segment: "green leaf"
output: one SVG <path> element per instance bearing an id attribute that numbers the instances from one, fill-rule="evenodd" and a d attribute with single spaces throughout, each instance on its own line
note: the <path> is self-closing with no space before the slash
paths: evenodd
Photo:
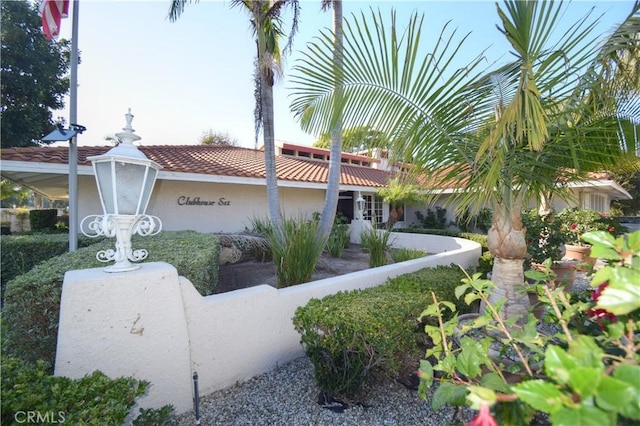
<path id="1" fill-rule="evenodd" d="M 580 335 L 571 342 L 569 344 L 568 354 L 576 360 L 579 366 L 586 367 L 591 367 L 601 369 L 603 368 L 602 361 L 603 352 L 592 337 L 584 335 Z"/>
<path id="2" fill-rule="evenodd" d="M 595 258 L 618 261 L 616 260 L 622 260 L 623 258 L 614 248 L 606 247 L 598 245 L 591 248 L 589 256 Z"/>
<path id="3" fill-rule="evenodd" d="M 596 308 L 603 308 L 615 315 L 625 315 L 634 311 L 640 307 L 640 286 L 633 288 L 632 286 L 628 286 L 623 289 L 612 288 L 610 284 L 600 295 Z"/>
<path id="4" fill-rule="evenodd" d="M 578 367 L 571 370 L 569 379 L 568 384 L 574 391 L 580 395 L 581 399 L 585 399 L 595 394 L 600 381 L 603 378 L 601 369 L 598 369 L 586 367 Z"/>
<path id="5" fill-rule="evenodd" d="M 427 399 L 427 393 L 429 389 L 433 383 L 433 369 L 431 363 L 425 360 L 420 360 L 419 377 L 419 386 L 418 391 L 419 397 L 425 400 Z"/>
<path id="6" fill-rule="evenodd" d="M 610 266 L 606 266 L 596 271 L 591 280 L 591 285 L 592 287 L 596 287 L 605 282 L 610 280 L 610 277 L 613 270 Z"/>
<path id="7" fill-rule="evenodd" d="M 633 253 L 639 253 L 640 251 L 640 231 L 636 231 L 628 235 L 627 243 L 630 251 Z"/>
<path id="8" fill-rule="evenodd" d="M 555 379 L 558 383 L 565 384 L 567 383 L 570 377 L 570 370 L 578 366 L 576 359 L 567 354 L 562 348 L 555 346 L 549 346 L 545 352 L 545 359 L 544 366 L 546 375 Z"/>
<path id="9" fill-rule="evenodd" d="M 626 383 L 631 386 L 632 394 L 630 402 L 626 406 L 620 407 L 620 412 L 623 416 L 631 418 L 636 420 L 640 420 L 640 366 L 637 365 L 621 364 L 615 370 L 612 376 L 613 378 Z"/>
<path id="10" fill-rule="evenodd" d="M 455 288 L 455 295 L 456 299 L 458 299 L 471 287 L 467 284 L 463 284 L 458 286 Z"/>
<path id="11" fill-rule="evenodd" d="M 551 414 L 551 421 L 554 426 L 602 426 L 611 424 L 609 416 L 603 411 L 593 406 L 581 405 L 576 408 L 572 408 L 564 407 Z"/>
<path id="12" fill-rule="evenodd" d="M 517 396 L 525 402 L 537 410 L 552 414 L 562 408 L 562 393 L 553 384 L 545 382 L 544 380 L 530 380 L 516 385 L 513 389 Z"/>
<path id="13" fill-rule="evenodd" d="M 624 315 L 634 311 L 640 307 L 640 285 L 636 284 L 640 281 L 640 273 L 634 273 L 632 269 L 617 268 L 612 275 L 610 283 L 603 291 L 598 299 L 597 308 L 602 308 L 616 315 Z"/>
<path id="14" fill-rule="evenodd" d="M 630 404 L 635 393 L 633 387 L 627 383 L 608 376 L 603 376 L 602 379 L 597 388 L 596 402 L 598 406 L 607 411 L 620 412 L 624 406 L 625 407 Z"/>
<path id="15" fill-rule="evenodd" d="M 486 359 L 487 355 L 483 350 L 482 345 L 475 340 L 468 337 L 463 337 L 460 343 L 461 347 L 461 352 L 457 355 L 456 370 L 469 378 L 476 378 L 481 372 L 481 365 Z"/>
<path id="16" fill-rule="evenodd" d="M 483 375 L 481 379 L 480 384 L 484 387 L 506 394 L 511 392 L 511 387 L 506 383 L 502 379 L 497 373 L 489 373 Z"/>
<path id="17" fill-rule="evenodd" d="M 614 248 L 615 244 L 615 237 L 608 232 L 602 231 L 592 231 L 586 233 L 582 235 L 582 239 L 587 242 L 593 245 L 592 249 L 599 245 L 611 248 Z"/>
<path id="18" fill-rule="evenodd" d="M 442 382 L 438 387 L 434 393 L 432 401 L 432 409 L 436 411 L 440 410 L 446 403 L 456 406 L 460 406 L 464 404 L 467 393 L 467 388 L 464 386 L 456 385 L 449 382 Z"/>
<path id="19" fill-rule="evenodd" d="M 466 399 L 472 409 L 479 410 L 482 405 L 493 406 L 497 400 L 497 396 L 495 392 L 491 389 L 479 386 L 468 386 L 467 388 L 469 392 L 466 397 Z"/>
<path id="20" fill-rule="evenodd" d="M 469 293 L 465 295 L 464 300 L 467 305 L 471 305 L 474 301 L 481 299 L 481 298 L 478 294 L 474 293 Z"/>
<path id="21" fill-rule="evenodd" d="M 621 364 L 613 371 L 612 377 L 626 382 L 632 385 L 640 393 L 640 365 Z"/>

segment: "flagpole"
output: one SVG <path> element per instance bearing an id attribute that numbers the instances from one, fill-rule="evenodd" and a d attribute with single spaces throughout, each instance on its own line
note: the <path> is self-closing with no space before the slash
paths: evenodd
<path id="1" fill-rule="evenodd" d="M 77 167 L 77 136 L 74 136 L 69 142 L 69 203 L 69 252 L 77 251 L 78 245 L 78 190 Z M 78 53 L 78 24 L 79 0 L 73 0 L 72 21 L 72 31 L 70 65 L 70 99 L 69 120 L 70 126 L 77 123 L 77 90 L 78 86 L 77 81 Z"/>

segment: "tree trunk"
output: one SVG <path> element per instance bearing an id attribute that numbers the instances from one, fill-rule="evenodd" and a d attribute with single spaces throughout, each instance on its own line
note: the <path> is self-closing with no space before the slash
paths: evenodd
<path id="1" fill-rule="evenodd" d="M 502 299 L 506 300 L 502 308 L 501 315 L 505 318 L 517 318 L 519 323 L 526 321 L 529 302 L 527 294 L 524 290 L 524 279 L 523 262 L 527 252 L 525 236 L 525 230 L 522 224 L 520 204 L 516 203 L 509 209 L 502 205 L 494 205 L 492 225 L 488 232 L 488 248 L 494 256 L 494 264 L 492 272 L 492 282 L 498 287 L 490 292 L 489 299 L 490 303 L 494 304 Z"/>
<path id="2" fill-rule="evenodd" d="M 274 118 L 273 95 L 273 82 L 262 72 L 260 72 L 261 86 L 261 95 L 263 126 L 263 134 L 266 176 L 267 199 L 270 219 L 272 224 L 279 227 L 282 221 L 280 207 L 277 181 L 275 153 Z"/>
<path id="3" fill-rule="evenodd" d="M 342 11 L 342 0 L 335 0 L 333 3 L 333 23 L 335 36 L 334 45 L 334 60 L 335 90 L 334 107 L 335 121 L 331 136 L 330 161 L 327 188 L 321 218 L 319 236 L 321 240 L 326 241 L 330 234 L 335 217 L 339 197 L 341 170 L 342 132 L 342 127 L 341 112 L 338 107 L 342 100 L 343 91 L 342 86 L 343 44 Z"/>

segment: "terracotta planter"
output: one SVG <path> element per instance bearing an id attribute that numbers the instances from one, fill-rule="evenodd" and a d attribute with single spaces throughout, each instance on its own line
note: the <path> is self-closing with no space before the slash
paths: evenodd
<path id="1" fill-rule="evenodd" d="M 589 256 L 591 250 L 591 246 L 580 246 L 565 244 L 565 259 L 576 260 L 580 262 L 585 262 L 589 263 L 594 266 L 596 259 Z"/>
<path id="2" fill-rule="evenodd" d="M 569 292 L 572 290 L 574 281 L 575 281 L 577 270 L 577 266 L 578 262 L 574 261 L 559 261 L 554 263 L 551 269 L 556 274 L 556 278 L 554 280 L 555 287 L 564 286 L 564 291 Z"/>
<path id="3" fill-rule="evenodd" d="M 529 291 L 527 294 L 529 299 L 529 303 L 532 309 L 532 312 L 536 319 L 542 319 L 546 311 L 546 306 L 542 305 L 538 305 L 539 301 L 539 297 L 537 292 L 533 291 Z"/>

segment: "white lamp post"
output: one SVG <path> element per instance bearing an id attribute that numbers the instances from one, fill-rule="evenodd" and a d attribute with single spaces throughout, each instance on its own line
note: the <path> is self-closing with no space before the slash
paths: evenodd
<path id="1" fill-rule="evenodd" d="M 363 219 L 363 213 L 364 209 L 365 201 L 362 196 L 362 195 L 360 191 L 357 199 L 356 202 L 356 219 L 361 220 Z"/>
<path id="2" fill-rule="evenodd" d="M 144 236 L 157 234 L 161 230 L 162 224 L 159 218 L 145 214 L 160 165 L 148 159 L 132 142 L 142 139 L 135 134 L 131 124 L 133 117 L 130 108 L 126 116 L 126 125 L 123 132 L 115 134 L 121 143 L 103 155 L 88 157 L 92 162 L 100 199 L 105 214 L 87 216 L 81 223 L 82 232 L 89 237 L 105 236 L 109 238 L 116 238 L 115 250 L 104 250 L 97 253 L 96 258 L 103 262 L 116 261 L 113 265 L 103 268 L 108 272 L 121 272 L 134 270 L 141 267 L 130 262 L 144 260 L 148 255 L 147 249 L 132 250 L 131 237 L 134 233 Z"/>

